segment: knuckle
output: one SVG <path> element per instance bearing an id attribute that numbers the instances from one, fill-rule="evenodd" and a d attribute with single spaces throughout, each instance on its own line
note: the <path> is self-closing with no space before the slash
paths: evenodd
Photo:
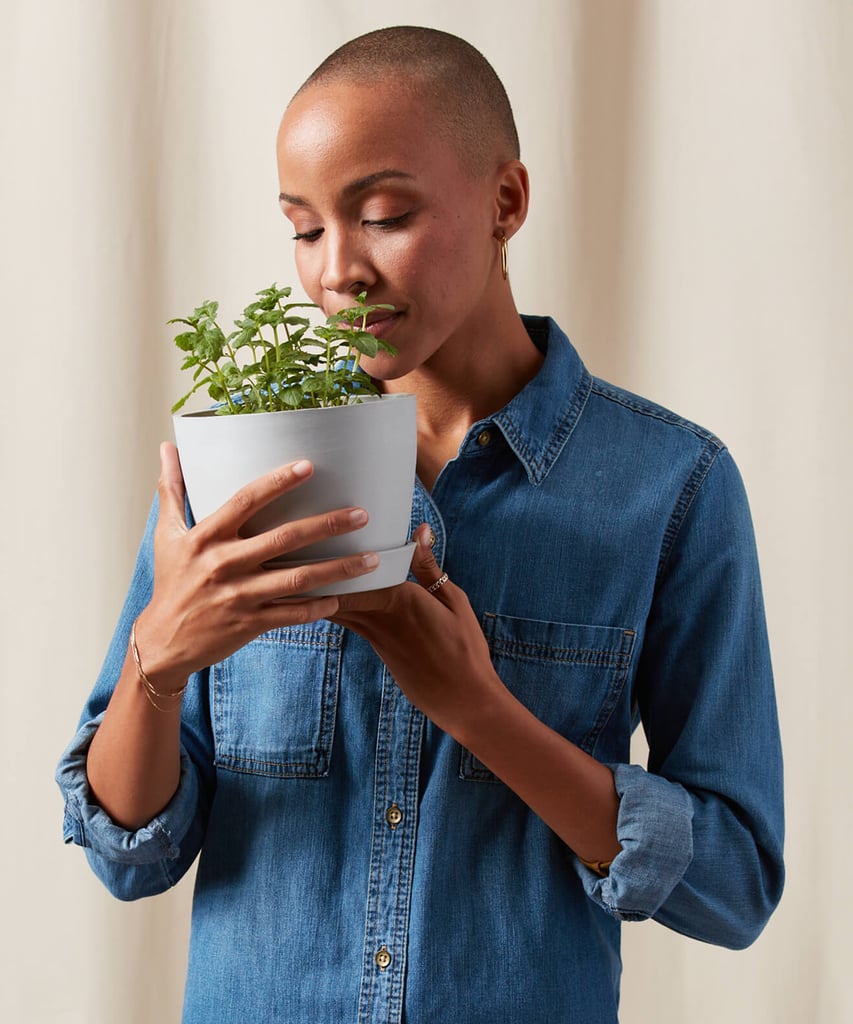
<path id="1" fill-rule="evenodd" d="M 291 571 L 290 579 L 291 589 L 297 594 L 310 589 L 312 583 L 311 572 L 309 568 L 302 566 Z"/>
<path id="2" fill-rule="evenodd" d="M 286 551 L 297 546 L 296 541 L 296 532 L 291 523 L 285 523 L 272 530 L 270 534 L 270 539 L 273 547 L 278 551 Z"/>
<path id="3" fill-rule="evenodd" d="M 234 510 L 239 513 L 244 513 L 249 511 L 252 507 L 252 501 L 251 492 L 245 488 L 240 488 L 231 498 L 229 502 Z"/>
<path id="4" fill-rule="evenodd" d="M 332 513 L 327 513 L 324 518 L 324 524 L 326 533 L 331 536 L 335 536 L 344 532 L 344 524 L 339 515 Z"/>
<path id="5" fill-rule="evenodd" d="M 202 586 L 219 587 L 226 583 L 233 582 L 234 572 L 234 561 L 233 554 L 226 545 L 211 545 L 204 538 L 200 537 L 194 540 L 194 548 L 191 554 L 192 563 Z"/>
<path id="6" fill-rule="evenodd" d="M 437 568 L 437 563 L 432 550 L 428 549 L 426 551 L 422 551 L 419 558 L 419 566 L 424 570 L 433 568 Z"/>
<path id="7" fill-rule="evenodd" d="M 310 606 L 305 604 L 292 605 L 289 609 L 290 613 L 289 617 L 292 625 L 307 625 L 312 619 Z"/>
<path id="8" fill-rule="evenodd" d="M 364 574 L 364 566 L 363 561 L 359 558 L 347 559 L 342 562 L 342 570 L 347 578 L 354 578 Z"/>
<path id="9" fill-rule="evenodd" d="M 198 565 L 200 578 L 202 585 L 210 588 L 219 587 L 223 582 L 225 574 L 221 563 L 216 559 L 208 555 L 207 557 L 203 556 L 198 559 Z"/>
<path id="10" fill-rule="evenodd" d="M 200 559 L 205 552 L 208 541 L 205 530 L 200 526 L 196 526 L 188 531 L 185 537 L 189 555 L 193 559 Z"/>

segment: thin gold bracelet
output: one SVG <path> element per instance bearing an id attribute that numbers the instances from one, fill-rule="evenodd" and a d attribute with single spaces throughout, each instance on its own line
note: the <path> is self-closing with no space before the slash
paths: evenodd
<path id="1" fill-rule="evenodd" d="M 136 628 L 137 620 L 134 620 L 130 635 L 130 646 L 136 667 L 138 678 L 149 701 L 156 710 L 165 713 L 175 710 L 178 705 L 167 708 L 159 707 L 154 698 L 166 700 L 181 698 L 188 688 L 189 681 L 178 691 L 167 693 L 158 691 L 153 685 L 143 668 L 136 640 Z"/>
<path id="2" fill-rule="evenodd" d="M 586 867 L 594 872 L 603 878 L 608 876 L 610 867 L 612 863 L 612 859 L 607 861 L 588 861 L 576 855 L 581 863 Z"/>

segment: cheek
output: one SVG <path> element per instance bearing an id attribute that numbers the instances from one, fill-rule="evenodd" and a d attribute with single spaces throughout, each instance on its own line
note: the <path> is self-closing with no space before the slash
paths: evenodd
<path id="1" fill-rule="evenodd" d="M 470 262 L 471 253 L 461 232 L 448 232 L 445 225 L 435 224 L 415 236 L 401 235 L 385 245 L 381 254 L 377 253 L 376 264 L 387 277 L 399 285 L 418 292 L 427 290 L 433 294 L 442 295 L 453 290 L 453 281 L 459 273 L 466 273 Z"/>

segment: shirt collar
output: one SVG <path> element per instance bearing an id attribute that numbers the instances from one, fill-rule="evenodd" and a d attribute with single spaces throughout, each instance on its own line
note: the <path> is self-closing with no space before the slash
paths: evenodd
<path id="1" fill-rule="evenodd" d="M 544 354 L 545 359 L 538 373 L 506 406 L 491 419 L 500 429 L 510 447 L 523 465 L 532 484 L 539 485 L 546 477 L 568 441 L 583 410 L 590 392 L 592 379 L 570 341 L 550 317 L 521 316 L 530 338 Z"/>

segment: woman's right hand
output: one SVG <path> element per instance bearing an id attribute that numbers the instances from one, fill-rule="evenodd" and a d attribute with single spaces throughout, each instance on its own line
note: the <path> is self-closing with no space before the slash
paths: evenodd
<path id="1" fill-rule="evenodd" d="M 309 462 L 293 463 L 265 475 L 240 489 L 225 505 L 190 529 L 185 522 L 185 491 L 177 450 L 171 443 L 161 444 L 160 513 L 154 539 L 154 584 L 152 598 L 137 622 L 137 642 L 146 673 L 158 691 L 171 692 L 180 690 L 190 673 L 223 659 L 260 634 L 277 627 L 301 624 L 334 615 L 339 604 L 336 597 L 297 597 L 316 587 L 372 572 L 379 560 L 372 552 L 291 568 L 263 568 L 265 562 L 299 550 L 308 544 L 361 528 L 368 520 L 363 509 L 343 509 L 288 523 L 253 537 L 241 536 L 241 528 L 262 506 L 306 481 L 314 470 Z"/>

